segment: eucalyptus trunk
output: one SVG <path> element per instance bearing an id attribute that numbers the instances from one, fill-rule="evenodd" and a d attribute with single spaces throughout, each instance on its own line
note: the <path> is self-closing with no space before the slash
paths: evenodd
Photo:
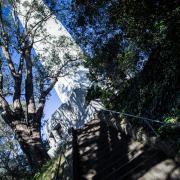
<path id="1" fill-rule="evenodd" d="M 21 120 L 22 121 L 14 121 L 12 127 L 13 128 L 17 139 L 22 149 L 26 156 L 33 173 L 34 173 L 40 170 L 43 165 L 49 158 L 49 157 L 43 144 L 41 139 L 40 128 L 38 124 L 31 125 L 30 123 L 29 125 Z"/>

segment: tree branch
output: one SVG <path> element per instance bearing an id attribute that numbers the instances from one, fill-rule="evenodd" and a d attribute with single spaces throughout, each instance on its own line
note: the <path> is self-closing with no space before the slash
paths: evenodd
<path id="1" fill-rule="evenodd" d="M 17 76 L 16 70 L 15 69 L 14 64 L 11 58 L 11 55 L 10 55 L 8 47 L 2 46 L 1 46 L 3 53 L 8 63 L 9 67 L 9 68 L 13 77 L 14 78 L 18 77 Z"/>
<path id="2" fill-rule="evenodd" d="M 10 53 L 8 48 L 9 42 L 7 35 L 7 33 L 4 26 L 4 23 L 2 11 L 2 5 L 0 1 L 0 22 L 2 30 L 2 37 L 5 44 L 3 46 L 1 42 L 1 46 L 3 53 L 4 54 L 9 66 L 11 72 L 13 77 L 15 78 L 16 77 L 16 73 L 14 65 L 12 60 L 11 57 Z"/>
<path id="3" fill-rule="evenodd" d="M 47 21 L 52 15 L 52 13 L 50 13 L 50 14 L 39 21 L 35 24 L 28 30 L 28 27 L 26 31 L 25 39 L 31 35 L 32 35 L 33 38 L 36 34 L 36 31 L 41 27 L 42 23 Z"/>
<path id="4" fill-rule="evenodd" d="M 13 113 L 8 103 L 4 97 L 3 94 L 3 80 L 2 67 L 2 63 L 0 58 L 0 106 L 4 111 L 6 115 L 7 118 L 4 118 L 5 121 L 7 121 L 5 122 L 9 124 L 12 119 L 12 115 Z"/>
<path id="5" fill-rule="evenodd" d="M 65 62 L 64 65 L 63 65 L 52 79 L 52 81 L 49 86 L 46 90 L 42 91 L 39 99 L 39 103 L 37 111 L 37 121 L 40 120 L 43 114 L 43 112 L 46 100 L 47 95 L 49 94 L 54 87 L 58 80 L 58 77 L 62 77 L 68 74 L 69 74 L 69 72 L 62 76 L 59 75 L 62 73 L 63 68 L 64 68 L 71 62 L 77 61 L 77 59 L 73 59 L 75 60 L 70 60 Z"/>
<path id="6" fill-rule="evenodd" d="M 28 121 L 33 121 L 35 113 L 36 113 L 35 101 L 34 99 L 33 82 L 32 65 L 31 55 L 31 51 L 32 47 L 27 45 L 24 47 L 26 48 L 25 51 L 26 70 L 25 89 L 27 109 L 28 117 Z"/>
<path id="7" fill-rule="evenodd" d="M 22 72 L 24 63 L 24 51 L 22 51 L 20 59 L 20 61 L 18 69 L 18 74 L 22 76 Z"/>
<path id="8" fill-rule="evenodd" d="M 69 60 L 65 62 L 56 74 L 55 76 L 54 74 L 54 78 L 53 76 L 52 81 L 48 88 L 44 91 L 41 93 L 44 94 L 45 97 L 48 95 L 53 88 L 57 82 L 58 81 L 58 77 L 64 77 L 66 75 L 61 75 L 63 76 L 59 75 L 61 74 L 63 69 L 70 63 L 77 61 L 77 59 L 72 59 L 74 60 Z M 66 73 L 66 74 L 70 74 L 68 73 L 70 72 Z"/>

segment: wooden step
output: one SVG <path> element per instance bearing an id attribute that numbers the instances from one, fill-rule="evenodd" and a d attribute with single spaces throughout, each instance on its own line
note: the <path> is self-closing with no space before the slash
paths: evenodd
<path id="1" fill-rule="evenodd" d="M 142 153 L 138 153 L 135 157 L 128 161 L 127 161 L 124 163 L 117 165 L 114 166 L 114 170 L 105 177 L 103 177 L 103 180 L 120 179 L 127 177 L 128 175 L 129 174 L 136 170 L 136 168 L 141 167 L 142 167 L 143 164 L 145 166 L 149 159 L 154 158 L 152 157 L 156 157 L 156 155 L 157 155 L 155 151 L 150 151 L 146 152 L 148 151 Z"/>
<path id="2" fill-rule="evenodd" d="M 79 155 L 78 162 L 80 166 L 80 174 L 81 178 L 76 179 L 79 180 L 83 179 L 86 180 L 138 180 L 147 171 L 153 167 L 153 166 L 162 161 L 163 157 L 165 160 L 165 155 L 158 151 L 143 145 L 139 142 L 133 140 L 128 136 L 124 134 L 119 132 L 115 127 L 110 126 L 106 123 L 97 119 L 95 119 L 86 124 L 82 129 L 77 130 L 78 153 Z"/>
<path id="3" fill-rule="evenodd" d="M 110 159 L 106 164 L 107 165 L 101 166 L 100 166 L 97 168 L 98 174 L 96 178 L 98 179 L 98 177 L 100 177 L 108 172 L 111 172 L 114 168 L 116 165 L 121 164 L 124 162 L 125 163 L 128 159 L 128 161 L 132 159 L 139 154 L 142 153 L 143 147 L 144 146 L 139 146 L 137 147 L 135 148 L 137 149 L 134 149 L 126 154 L 121 154 L 120 157 L 113 160 Z"/>

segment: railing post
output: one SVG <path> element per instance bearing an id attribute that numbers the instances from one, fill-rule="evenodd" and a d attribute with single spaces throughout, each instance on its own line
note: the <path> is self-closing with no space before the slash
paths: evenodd
<path id="1" fill-rule="evenodd" d="M 79 152 L 78 143 L 77 132 L 73 127 L 72 130 L 73 144 L 72 148 L 73 154 L 73 180 L 78 180 L 82 179 L 80 177 L 80 165 Z"/>
<path id="2" fill-rule="evenodd" d="M 60 176 L 59 178 L 59 174 L 61 163 L 62 155 L 63 151 L 61 146 L 60 153 L 60 155 L 58 163 L 58 168 L 57 166 L 56 174 L 54 179 L 57 180 L 59 180 Z"/>

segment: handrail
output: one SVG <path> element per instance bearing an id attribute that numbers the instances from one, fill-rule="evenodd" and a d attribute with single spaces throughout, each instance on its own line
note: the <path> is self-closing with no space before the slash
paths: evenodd
<path id="1" fill-rule="evenodd" d="M 59 172 L 60 170 L 62 157 L 64 157 L 64 160 L 66 164 L 70 167 L 70 165 L 65 155 L 65 152 L 64 152 L 66 148 L 66 143 L 68 138 L 69 139 L 70 136 L 66 136 L 66 137 L 62 139 L 62 142 L 60 148 L 60 158 L 58 164 L 57 170 L 56 171 L 55 180 L 59 180 Z"/>
<path id="2" fill-rule="evenodd" d="M 143 120 L 155 135 L 156 136 L 158 137 L 159 136 L 155 129 L 153 127 L 150 123 L 150 122 L 152 123 L 156 123 L 160 124 L 164 126 L 173 126 L 180 127 L 180 123 L 165 123 L 158 120 L 155 120 L 148 118 L 135 115 L 122 112 L 118 112 L 113 110 L 109 110 L 104 108 L 100 110 L 104 111 L 117 114 L 124 116 L 130 117 Z"/>
<path id="3" fill-rule="evenodd" d="M 129 114 L 128 113 L 113 111 L 115 110 L 101 109 L 104 111 L 110 112 L 122 115 L 131 117 L 144 120 L 149 121 L 153 123 L 157 123 L 167 126 L 171 125 L 175 125 L 180 126 L 180 123 L 170 123 L 172 122 L 166 123 L 161 121 L 148 118 L 135 115 Z"/>
<path id="4" fill-rule="evenodd" d="M 161 121 L 148 118 L 135 115 L 123 112 L 120 112 L 116 111 L 103 108 L 103 109 L 100 110 L 102 111 L 118 114 L 122 116 L 125 116 L 138 119 L 143 120 L 151 130 L 158 138 L 159 135 L 158 134 L 151 124 L 151 123 L 155 123 L 165 126 L 176 126 L 180 127 L 180 123 L 170 123 L 172 122 L 166 123 Z M 61 163 L 61 160 L 64 155 L 65 162 L 70 168 L 70 165 L 64 153 L 65 148 L 66 150 L 66 146 L 67 138 L 68 140 L 70 136 L 68 133 L 67 136 L 62 139 L 62 141 L 60 153 L 61 153 L 59 161 L 57 170 L 55 180 L 58 180 L 60 167 Z M 74 170 L 75 176 L 79 177 L 78 176 L 78 173 L 77 175 L 75 171 Z M 73 136 L 75 131 L 72 127 L 73 134 Z M 74 139 L 73 140 L 74 142 Z"/>
<path id="5" fill-rule="evenodd" d="M 59 171 L 61 163 L 62 155 L 61 150 L 62 152 L 62 146 L 60 152 L 61 153 L 59 159 L 58 166 L 56 171 L 55 180 L 58 180 L 59 178 Z"/>

